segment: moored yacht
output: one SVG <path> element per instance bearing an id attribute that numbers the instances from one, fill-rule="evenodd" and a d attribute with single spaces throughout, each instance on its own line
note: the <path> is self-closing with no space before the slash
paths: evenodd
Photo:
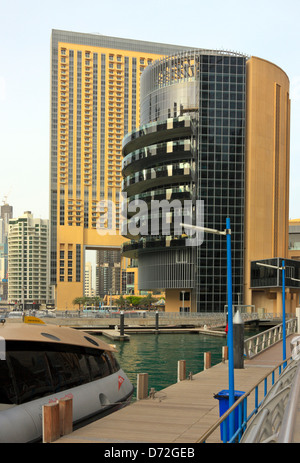
<path id="1" fill-rule="evenodd" d="M 42 437 L 42 406 L 65 397 L 73 397 L 73 425 L 77 425 L 93 417 L 101 418 L 101 414 L 106 414 L 124 406 L 129 403 L 133 393 L 133 386 L 119 365 L 114 355 L 115 348 L 97 338 L 76 329 L 55 325 L 40 323 L 37 319 L 31 318 L 31 323 L 0 323 L 0 442 L 5 443 L 14 442 L 18 443 L 39 441 Z"/>

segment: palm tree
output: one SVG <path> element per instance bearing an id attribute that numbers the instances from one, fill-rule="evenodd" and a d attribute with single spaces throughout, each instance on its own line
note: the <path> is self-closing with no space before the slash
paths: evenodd
<path id="1" fill-rule="evenodd" d="M 144 297 L 142 302 L 144 306 L 148 308 L 148 309 L 150 308 L 152 303 L 156 301 L 155 297 L 154 299 L 153 297 L 149 292 L 146 297 Z"/>
<path id="2" fill-rule="evenodd" d="M 84 298 L 82 297 L 76 297 L 72 302 L 73 305 L 77 305 L 78 303 L 79 307 L 79 311 L 80 310 L 80 306 L 84 304 Z"/>
<path id="3" fill-rule="evenodd" d="M 120 307 L 121 308 L 127 307 L 126 306 L 126 302 L 127 302 L 125 298 L 124 298 L 122 294 L 118 299 L 115 300 L 116 305 Z"/>

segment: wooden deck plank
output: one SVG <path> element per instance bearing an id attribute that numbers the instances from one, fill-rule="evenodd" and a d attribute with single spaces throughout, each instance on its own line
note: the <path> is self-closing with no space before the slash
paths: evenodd
<path id="1" fill-rule="evenodd" d="M 219 402 L 213 395 L 224 389 L 228 389 L 228 361 L 194 375 L 192 380 L 185 380 L 170 386 L 156 393 L 154 398 L 149 398 L 134 402 L 128 406 L 116 412 L 58 439 L 55 443 L 86 443 L 91 442 L 112 443 L 194 443 L 219 419 Z M 282 361 L 282 343 L 279 343 L 253 359 L 245 361 L 244 369 L 234 369 L 235 390 L 247 391 L 251 388 L 266 374 Z M 210 437 L 209 442 L 220 442 L 220 431 L 218 430 Z M 254 394 L 248 400 L 248 412 L 254 408 Z M 290 354 L 288 337 L 287 342 L 287 355 Z"/>

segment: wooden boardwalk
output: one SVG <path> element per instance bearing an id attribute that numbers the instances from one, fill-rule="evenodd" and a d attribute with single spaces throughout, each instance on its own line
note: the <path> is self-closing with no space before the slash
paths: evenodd
<path id="1" fill-rule="evenodd" d="M 192 380 L 185 380 L 168 387 L 156 393 L 154 398 L 137 401 L 118 411 L 60 438 L 54 443 L 117 443 L 121 444 L 146 443 L 171 443 L 175 444 L 186 443 L 193 444 L 219 419 L 219 402 L 213 395 L 224 389 L 228 389 L 228 362 L 226 361 L 194 375 Z M 263 377 L 282 361 L 282 343 L 278 343 L 253 359 L 245 361 L 244 368 L 234 370 L 234 383 L 235 390 L 248 391 Z M 208 442 L 221 442 L 219 429 L 213 433 Z M 254 393 L 248 399 L 248 414 L 254 407 Z M 290 356 L 289 342 L 294 335 L 287 338 L 287 356 Z M 264 397 L 260 395 L 260 400 Z"/>

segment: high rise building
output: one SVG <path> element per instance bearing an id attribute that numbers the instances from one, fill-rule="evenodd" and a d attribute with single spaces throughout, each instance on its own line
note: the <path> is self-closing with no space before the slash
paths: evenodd
<path id="1" fill-rule="evenodd" d="M 9 221 L 13 216 L 13 207 L 9 205 L 5 200 L 3 206 L 0 207 L 1 213 L 1 219 L 3 219 L 5 224 L 8 230 Z"/>
<path id="2" fill-rule="evenodd" d="M 103 298 L 107 294 L 121 294 L 121 250 L 108 250 L 102 249 L 97 251 L 97 255 L 96 260 L 98 271 L 97 275 L 98 281 L 97 285 L 98 291 L 97 295 Z"/>
<path id="3" fill-rule="evenodd" d="M 92 279 L 92 266 L 91 262 L 86 262 L 85 267 L 85 276 L 84 285 L 85 283 L 84 291 L 84 295 L 88 297 L 92 297 L 93 296 Z"/>
<path id="4" fill-rule="evenodd" d="M 0 207 L 0 300 L 7 300 L 8 294 L 8 237 L 9 221 L 13 216 L 13 207 L 8 204 L 5 198 L 3 206 Z"/>
<path id="5" fill-rule="evenodd" d="M 128 213 L 123 234 L 132 241 L 123 245 L 123 255 L 138 259 L 139 290 L 163 289 L 166 293 L 166 310 L 185 311 L 224 311 L 227 301 L 227 269 L 226 238 L 208 232 L 193 245 L 186 229 L 179 227 L 178 222 L 197 224 L 199 218 L 203 217 L 199 225 L 222 232 L 226 227 L 226 217 L 231 220 L 233 282 L 233 304 L 254 305 L 275 313 L 281 312 L 281 285 L 280 272 L 257 264 L 280 266 L 288 256 L 289 163 L 290 108 L 289 79 L 283 70 L 266 60 L 237 53 L 209 50 L 193 50 L 186 52 L 178 52 L 153 63 L 142 73 L 140 102 L 141 126 L 125 136 L 123 143 L 123 190 L 127 197 L 127 206 L 139 199 L 141 207 L 134 220 Z M 289 289 L 286 296 L 288 313 L 292 313 L 299 301 L 300 262 L 289 260 L 286 285 Z M 177 209 L 172 206 L 173 200 L 178 204 Z M 156 204 L 163 201 L 161 208 Z M 298 281 L 292 280 L 292 274 Z"/>
<path id="6" fill-rule="evenodd" d="M 21 304 L 25 303 L 25 306 L 29 307 L 34 303 L 46 303 L 52 299 L 49 281 L 49 221 L 38 218 L 33 218 L 32 212 L 27 211 L 22 216 L 15 218 L 9 220 L 8 244 L 8 297 L 9 301 Z"/>
<path id="7" fill-rule="evenodd" d="M 140 82 L 140 75 L 148 65 L 158 58 L 183 49 L 186 47 L 89 34 L 53 30 L 51 41 L 51 135 L 50 158 L 50 191 L 51 283 L 56 289 L 56 308 L 63 309 L 67 303 L 70 308 L 73 298 L 83 296 L 84 284 L 84 258 L 86 249 L 120 249 L 124 239 L 120 234 L 109 234 L 110 219 L 106 209 L 99 201 L 113 201 L 116 205 L 116 227 L 119 231 L 119 199 L 121 188 L 122 140 L 124 135 L 139 126 Z"/>

